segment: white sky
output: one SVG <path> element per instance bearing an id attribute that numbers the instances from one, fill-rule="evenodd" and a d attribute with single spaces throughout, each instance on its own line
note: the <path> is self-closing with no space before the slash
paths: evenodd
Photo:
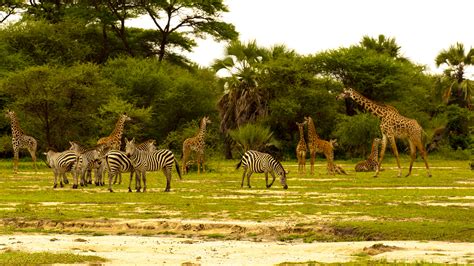
<path id="1" fill-rule="evenodd" d="M 230 12 L 223 14 L 223 21 L 234 24 L 240 35 L 240 40 L 244 42 L 256 40 L 258 45 L 268 47 L 278 44 L 284 44 L 289 48 L 303 55 L 312 54 L 326 50 L 358 44 L 364 35 L 376 38 L 379 34 L 383 34 L 387 37 L 395 38 L 396 42 L 401 48 L 402 55 L 419 64 L 427 65 L 430 70 L 437 73 L 442 70 L 436 68 L 434 61 L 439 52 L 458 42 L 464 43 L 466 50 L 474 46 L 474 21 L 473 17 L 474 5 L 474 0 L 308 0 L 224 0 Z M 203 66 L 209 66 L 215 59 L 223 57 L 225 43 L 218 44 L 211 40 L 203 40 L 188 58 Z"/>

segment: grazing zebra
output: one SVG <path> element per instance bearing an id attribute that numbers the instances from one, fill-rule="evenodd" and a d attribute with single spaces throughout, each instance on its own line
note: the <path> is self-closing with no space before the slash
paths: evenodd
<path id="1" fill-rule="evenodd" d="M 287 189 L 288 187 L 286 183 L 286 174 L 289 174 L 284 169 L 281 163 L 276 160 L 269 154 L 251 150 L 248 150 L 243 156 L 240 162 L 237 164 L 236 169 L 238 169 L 243 163 L 244 171 L 242 178 L 241 189 L 243 186 L 244 180 L 247 172 L 247 184 L 249 188 L 251 188 L 250 181 L 250 177 L 253 172 L 258 173 L 265 173 L 266 188 L 270 188 L 272 186 L 275 180 L 274 172 L 280 176 L 280 181 L 284 189 Z M 273 180 L 269 185 L 268 183 L 268 173 L 272 174 Z"/>
<path id="2" fill-rule="evenodd" d="M 371 153 L 368 158 L 367 160 L 359 162 L 356 164 L 355 169 L 356 172 L 362 172 L 377 171 L 379 165 L 378 160 L 378 148 L 381 142 L 381 139 L 377 138 L 375 138 L 372 143 Z"/>
<path id="3" fill-rule="evenodd" d="M 137 173 L 140 173 L 141 178 L 143 181 L 143 191 L 146 192 L 146 171 L 155 171 L 162 170 L 166 178 L 167 182 L 165 192 L 170 192 L 171 172 L 174 163 L 180 179 L 181 179 L 181 174 L 178 163 L 171 151 L 166 149 L 162 149 L 150 152 L 148 151 L 142 151 L 137 149 L 135 144 L 135 140 L 128 141 L 125 137 L 126 149 L 126 154 L 130 159 Z"/>
<path id="4" fill-rule="evenodd" d="M 73 172 L 75 182 L 72 188 L 77 188 L 77 176 L 74 172 L 75 164 L 77 159 L 77 155 L 74 151 L 70 151 L 56 152 L 50 150 L 47 152 L 43 153 L 46 157 L 48 164 L 52 169 L 54 174 L 55 179 L 54 180 L 54 184 L 53 188 L 57 188 L 57 180 L 59 175 L 60 187 L 63 187 L 63 178 L 66 184 L 67 183 L 66 172 L 74 171 Z"/>

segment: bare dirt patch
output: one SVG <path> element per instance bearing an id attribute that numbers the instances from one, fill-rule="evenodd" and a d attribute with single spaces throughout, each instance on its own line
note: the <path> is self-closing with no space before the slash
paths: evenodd
<path id="1" fill-rule="evenodd" d="M 470 263 L 474 258 L 474 243 L 429 242 L 409 241 L 392 241 L 374 242 L 366 241 L 360 242 L 304 243 L 260 242 L 229 240 L 205 241 L 192 238 L 127 236 L 90 236 L 53 234 L 55 235 L 21 234 L 16 236 L 6 235 L 0 236 L 0 242 L 6 249 L 30 252 L 69 252 L 82 255 L 96 255 L 110 260 L 105 264 L 130 264 L 141 265 L 145 264 L 188 265 L 272 265 L 284 262 L 299 262 L 316 261 L 326 263 L 357 261 L 355 254 L 371 250 L 377 250 L 371 256 L 375 259 L 386 259 L 390 261 L 404 261 L 409 262 L 422 261 L 442 263 Z"/>

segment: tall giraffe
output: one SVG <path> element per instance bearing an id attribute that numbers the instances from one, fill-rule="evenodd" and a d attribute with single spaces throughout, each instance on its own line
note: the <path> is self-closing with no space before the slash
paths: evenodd
<path id="1" fill-rule="evenodd" d="M 341 94 L 336 97 L 339 99 L 351 98 L 369 112 L 380 118 L 380 127 L 382 135 L 382 145 L 378 167 L 374 177 L 378 176 L 384 156 L 387 142 L 387 138 L 390 141 L 391 147 L 396 159 L 398 167 L 398 176 L 401 176 L 402 172 L 400 164 L 399 155 L 396 145 L 395 138 L 408 139 L 411 159 L 409 169 L 407 176 L 411 174 L 413 163 L 416 158 L 416 153 L 418 149 L 424 161 L 427 171 L 429 177 L 432 177 L 427 160 L 427 153 L 422 142 L 423 129 L 416 120 L 404 117 L 394 107 L 378 103 L 370 100 L 351 88 L 345 88 Z"/>
<path id="2" fill-rule="evenodd" d="M 32 137 L 25 134 L 24 133 L 19 124 L 19 122 L 15 112 L 11 110 L 7 110 L 6 117 L 10 118 L 11 122 L 12 137 L 12 141 L 14 156 L 14 163 L 13 167 L 14 173 L 18 173 L 19 150 L 25 147 L 29 152 L 32 158 L 34 165 L 35 171 L 37 171 L 36 161 L 36 157 L 37 143 L 36 139 Z"/>
<path id="3" fill-rule="evenodd" d="M 198 133 L 193 137 L 186 139 L 183 143 L 183 152 L 182 159 L 183 157 L 182 169 L 184 174 L 188 173 L 187 172 L 186 163 L 192 151 L 196 152 L 196 158 L 198 169 L 198 174 L 200 174 L 200 165 L 202 168 L 203 172 L 205 172 L 204 163 L 205 135 L 206 133 L 206 125 L 212 122 L 207 115 L 201 119 L 200 126 Z"/>
<path id="4" fill-rule="evenodd" d="M 97 143 L 97 145 L 103 145 L 112 149 L 120 150 L 122 134 L 124 129 L 124 125 L 126 121 L 130 121 L 132 119 L 125 113 L 119 116 L 119 118 L 112 133 L 109 136 L 100 138 Z"/>
<path id="5" fill-rule="evenodd" d="M 300 173 L 306 174 L 306 167 L 305 169 L 306 161 L 307 147 L 304 135 L 304 125 L 308 123 L 305 121 L 301 123 L 296 122 L 297 126 L 298 126 L 300 139 L 297 145 L 296 150 L 296 154 L 298 161 L 298 173 L 302 174 Z"/>
<path id="6" fill-rule="evenodd" d="M 333 144 L 335 141 L 330 142 L 320 139 L 316 131 L 314 123 L 312 118 L 308 116 L 304 118 L 307 124 L 308 128 L 308 145 L 310 152 L 310 163 L 311 165 L 310 172 L 313 176 L 314 172 L 314 161 L 317 153 L 322 153 L 325 155 L 327 162 L 327 170 L 329 174 L 335 174 L 334 155 L 333 148 L 334 150 Z"/>

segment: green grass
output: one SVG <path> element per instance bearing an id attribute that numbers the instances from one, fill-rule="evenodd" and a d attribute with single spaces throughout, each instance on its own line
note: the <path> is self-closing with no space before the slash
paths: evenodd
<path id="1" fill-rule="evenodd" d="M 84 263 L 97 263 L 106 262 L 107 260 L 103 258 L 96 256 L 90 256 L 78 255 L 70 253 L 62 253 L 40 252 L 35 252 L 31 253 L 18 251 L 7 251 L 0 253 L 0 264 L 3 265 L 7 264 L 10 265 L 26 265 L 50 264 L 59 263 L 63 264 Z"/>
<path id="2" fill-rule="evenodd" d="M 376 178 L 372 177 L 373 173 L 357 173 L 353 172 L 354 162 L 337 161 L 350 175 L 326 176 L 325 162 L 318 158 L 315 175 L 305 175 L 298 175 L 296 161 L 282 162 L 286 169 L 291 171 L 288 177 L 289 190 L 283 190 L 277 179 L 272 188 L 266 189 L 263 174 L 254 174 L 251 179 L 252 188 L 239 188 L 243 169 L 235 170 L 236 161 L 209 161 L 209 167 L 212 171 L 199 175 L 193 171 L 180 182 L 174 169 L 170 193 L 164 193 L 165 179 L 161 172 L 147 173 L 148 189 L 147 193 L 127 193 L 128 174 L 124 174 L 124 183 L 114 186 L 115 193 L 107 193 L 107 187 L 90 186 L 73 190 L 70 183 L 63 188 L 53 189 L 53 175 L 50 169 L 43 166 L 37 174 L 33 173 L 31 162 L 21 161 L 19 175 L 13 175 L 11 159 L 0 161 L 0 213 L 4 226 L 0 227 L 1 233 L 8 234 L 16 232 L 62 232 L 60 228 L 45 227 L 36 224 L 41 221 L 56 223 L 76 221 L 110 221 L 116 219 L 176 219 L 247 220 L 264 223 L 269 222 L 290 222 L 295 224 L 293 232 L 281 233 L 275 237 L 284 241 L 300 240 L 305 242 L 322 241 L 367 240 L 421 240 L 474 241 L 474 173 L 469 168 L 468 161 L 451 161 L 430 159 L 433 177 L 428 178 L 420 158 L 415 164 L 412 176 L 397 178 L 394 158 L 388 158 L 384 163 L 385 170 Z M 99 234 L 110 233 L 91 228 L 81 230 L 86 234 Z M 251 237 L 259 237 L 257 232 L 246 232 Z M 405 155 L 401 167 L 409 166 Z M 30 224 L 21 226 L 23 221 L 34 221 Z M 146 234 L 160 234 L 149 229 Z M 405 175 L 408 169 L 402 169 Z"/>

